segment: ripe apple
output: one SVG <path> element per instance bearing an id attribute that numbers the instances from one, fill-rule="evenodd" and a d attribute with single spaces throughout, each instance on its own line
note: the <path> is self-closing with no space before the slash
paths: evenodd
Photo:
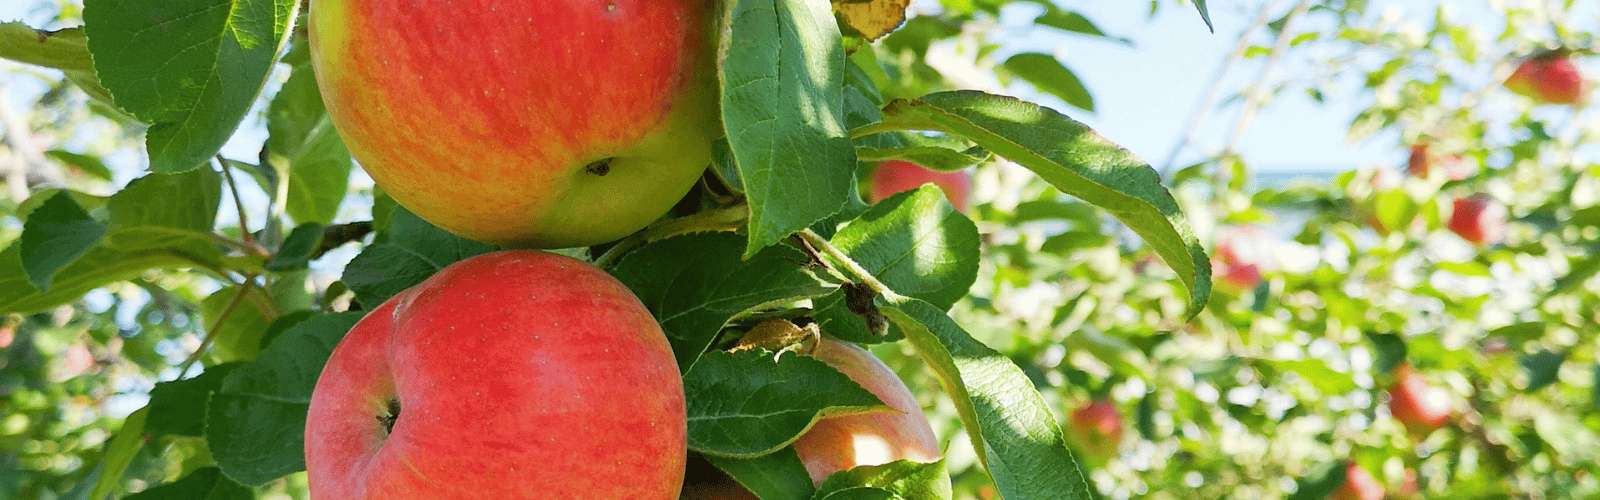
<path id="1" fill-rule="evenodd" d="M 1403 365 L 1395 370 L 1396 382 L 1388 389 L 1390 413 L 1414 434 L 1424 435 L 1443 426 L 1449 418 L 1451 413 L 1450 396 L 1444 388 L 1429 385 L 1423 377 L 1409 366 Z"/>
<path id="2" fill-rule="evenodd" d="M 1218 282 L 1239 291 L 1253 289 L 1263 280 L 1263 272 L 1275 266 L 1273 254 L 1274 237 L 1265 231 L 1253 226 L 1226 226 L 1218 230 L 1212 265 L 1214 275 Z"/>
<path id="3" fill-rule="evenodd" d="M 811 355 L 838 370 L 876 396 L 896 411 L 867 413 L 830 417 L 819 420 L 792 444 L 804 463 L 814 483 L 819 484 L 831 473 L 859 466 L 884 464 L 903 459 L 925 463 L 933 462 L 942 457 L 942 450 L 925 414 L 909 389 L 893 370 L 869 352 L 856 344 L 823 336 L 816 349 Z"/>
<path id="4" fill-rule="evenodd" d="M 687 453 L 685 399 L 678 369 L 666 337 L 648 311 L 627 288 L 603 272 L 577 259 L 536 251 L 502 251 L 459 261 L 368 313 L 335 348 L 321 374 L 310 402 L 305 439 L 309 491 L 312 500 L 621 498 L 671 500 L 679 493 Z"/>
<path id="5" fill-rule="evenodd" d="M 715 3 L 702 0 L 549 0 L 512 2 L 477 0 L 399 2 L 380 0 L 318 0 L 310 6 L 309 34 L 312 62 L 330 118 L 350 151 L 372 178 L 402 205 L 437 226 L 472 240 L 519 247 L 551 248 L 589 245 L 619 239 L 661 217 L 687 193 L 710 163 L 712 141 L 722 135 L 714 62 Z"/>
<path id="6" fill-rule="evenodd" d="M 1505 238 L 1507 230 L 1508 209 L 1504 205 L 1484 194 L 1480 194 L 1454 200 L 1448 228 L 1470 243 L 1483 244 L 1499 242 Z"/>
<path id="7" fill-rule="evenodd" d="M 1099 397 L 1071 414 L 1070 427 L 1074 438 L 1085 453 L 1100 457 L 1106 457 L 1114 454 L 1120 445 L 1123 435 L 1124 421 L 1113 401 Z"/>
<path id="8" fill-rule="evenodd" d="M 1461 180 L 1471 177 L 1474 168 L 1461 154 L 1441 154 L 1433 147 L 1425 143 L 1420 143 L 1411 146 L 1407 167 L 1407 171 L 1411 176 L 1425 178 L 1437 168 L 1447 180 Z"/>
<path id="9" fill-rule="evenodd" d="M 1565 51 L 1549 51 L 1529 57 L 1521 62 L 1511 76 L 1505 81 L 1504 86 L 1515 93 L 1528 97 L 1541 104 L 1576 104 L 1584 101 L 1592 86 L 1583 76 Z"/>
<path id="10" fill-rule="evenodd" d="M 909 161 L 901 160 L 887 160 L 879 163 L 872 175 L 870 195 L 872 202 L 877 202 L 897 193 L 914 189 L 931 182 L 940 188 L 954 207 L 963 214 L 969 210 L 968 199 L 971 189 L 971 174 L 964 170 L 944 172 L 927 169 Z"/>
<path id="11" fill-rule="evenodd" d="M 817 486 L 832 473 L 860 466 L 880 465 L 899 460 L 931 463 L 943 457 L 938 441 L 925 414 L 909 389 L 893 370 L 869 352 L 856 344 L 824 336 L 811 355 L 843 373 L 895 410 L 829 417 L 821 419 L 791 444 Z M 742 500 L 755 498 L 746 489 L 716 472 L 689 478 L 682 500 Z"/>
<path id="12" fill-rule="evenodd" d="M 1345 480 L 1340 487 L 1332 492 L 1328 498 L 1335 500 L 1383 500 L 1385 494 L 1383 486 L 1365 469 L 1355 462 L 1348 462 L 1345 467 Z"/>

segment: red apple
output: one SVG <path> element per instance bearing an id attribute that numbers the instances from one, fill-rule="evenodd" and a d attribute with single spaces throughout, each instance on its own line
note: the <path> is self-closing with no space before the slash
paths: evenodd
<path id="1" fill-rule="evenodd" d="M 1450 180 L 1462 180 L 1472 176 L 1474 168 L 1461 154 L 1442 154 L 1438 152 L 1431 146 L 1425 143 L 1411 146 L 1407 167 L 1407 172 L 1413 176 L 1425 178 L 1436 169 L 1443 174 L 1444 178 Z"/>
<path id="2" fill-rule="evenodd" d="M 1124 422 L 1114 403 L 1108 399 L 1101 398 L 1093 401 L 1071 414 L 1070 428 L 1076 441 L 1086 454 L 1103 457 L 1113 455 L 1121 444 Z"/>
<path id="3" fill-rule="evenodd" d="M 1545 52 L 1528 58 L 1521 62 L 1504 84 L 1506 88 L 1516 93 L 1530 98 L 1541 104 L 1575 104 L 1585 101 L 1592 87 L 1566 53 L 1558 50 Z"/>
<path id="4" fill-rule="evenodd" d="M 1213 259 L 1213 274 L 1218 282 L 1236 290 L 1249 290 L 1254 288 L 1263 280 L 1263 273 L 1275 266 L 1272 247 L 1275 243 L 1275 238 L 1265 231 L 1253 226 L 1226 226 L 1219 229 Z"/>
<path id="5" fill-rule="evenodd" d="M 1355 462 L 1348 462 L 1345 467 L 1345 479 L 1341 486 L 1330 494 L 1329 498 L 1335 500 L 1383 500 L 1385 494 L 1383 486 L 1365 469 Z"/>
<path id="6" fill-rule="evenodd" d="M 1505 238 L 1507 230 L 1508 209 L 1502 204 L 1487 195 L 1481 194 L 1454 200 L 1448 228 L 1464 239 L 1475 244 L 1497 243 Z"/>
<path id="7" fill-rule="evenodd" d="M 14 342 L 15 336 L 15 331 L 13 327 L 0 327 L 0 349 L 8 347 Z"/>
<path id="8" fill-rule="evenodd" d="M 581 246 L 614 240 L 640 229 L 665 214 L 690 189 L 710 163 L 712 141 L 722 135 L 714 62 L 715 3 L 703 0 L 548 0 L 507 2 L 495 0 L 317 0 L 310 7 L 309 35 L 312 62 L 329 115 L 349 150 L 373 179 L 402 205 L 437 226 L 469 239 L 511 246 L 546 248 Z"/>
<path id="9" fill-rule="evenodd" d="M 877 202 L 894 194 L 918 188 L 924 184 L 931 183 L 939 187 L 953 206 L 959 211 L 965 213 L 969 210 L 968 199 L 971 189 L 971 174 L 964 170 L 944 172 L 927 169 L 909 161 L 899 160 L 888 160 L 879 163 L 871 178 L 870 201 Z"/>
<path id="10" fill-rule="evenodd" d="M 1423 435 L 1444 426 L 1451 414 L 1450 396 L 1444 388 L 1429 385 L 1423 377 L 1409 366 L 1403 365 L 1395 370 L 1396 382 L 1388 389 L 1390 413 L 1413 433 Z"/>
<path id="11" fill-rule="evenodd" d="M 811 355 L 843 373 L 895 410 L 829 417 L 821 419 L 792 443 L 814 483 L 818 485 L 832 473 L 860 466 L 880 465 L 899 460 L 931 463 L 943 457 L 938 441 L 925 414 L 909 389 L 893 370 L 857 344 L 823 336 Z M 690 479 L 682 500 L 743 500 L 755 498 L 746 490 L 718 472 Z"/>
<path id="12" fill-rule="evenodd" d="M 852 343 L 824 336 L 812 355 L 841 372 L 870 392 L 896 411 L 868 413 L 822 418 L 792 444 L 804 463 L 814 483 L 820 484 L 831 473 L 859 466 L 880 465 L 903 459 L 925 463 L 935 462 L 942 457 L 941 448 L 925 414 L 909 389 L 893 370 L 866 350 Z"/>
<path id="13" fill-rule="evenodd" d="M 577 259 L 534 251 L 506 251 L 478 256 L 453 264 L 368 313 L 334 349 L 312 394 L 305 437 L 309 492 L 312 500 L 507 499 L 585 498 L 672 499 L 679 493 L 687 454 L 684 392 L 674 356 L 657 322 L 629 290 L 603 272 Z"/>

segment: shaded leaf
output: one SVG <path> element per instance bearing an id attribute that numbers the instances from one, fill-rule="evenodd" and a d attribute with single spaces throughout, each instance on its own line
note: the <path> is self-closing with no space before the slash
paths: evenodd
<path id="1" fill-rule="evenodd" d="M 803 463 L 792 447 L 785 447 L 774 452 L 756 457 L 741 458 L 706 455 L 705 458 L 762 500 L 804 500 L 812 497 L 815 488 Z"/>
<path id="2" fill-rule="evenodd" d="M 1093 97 L 1078 77 L 1053 56 L 1039 53 L 1020 53 L 1010 57 L 1002 64 L 1005 69 L 1033 85 L 1039 90 L 1055 96 L 1064 102 L 1075 107 L 1092 112 L 1095 108 Z"/>
<path id="3" fill-rule="evenodd" d="M 790 247 L 780 246 L 765 249 L 748 260 L 739 259 L 745 244 L 737 234 L 720 232 L 683 235 L 652 243 L 626 256 L 610 273 L 637 295 L 661 325 L 673 347 L 680 369 L 687 373 L 729 320 L 751 311 L 827 294 L 829 290 L 797 264 L 805 260 L 804 255 Z"/>
<path id="4" fill-rule="evenodd" d="M 48 292 L 52 278 L 56 272 L 86 253 L 98 243 L 107 231 L 106 225 L 91 218 L 87 212 L 74 201 L 67 191 L 61 191 L 47 200 L 28 216 L 18 243 L 22 265 L 30 283 L 41 293 Z"/>
<path id="5" fill-rule="evenodd" d="M 760 348 L 733 353 L 714 350 L 705 354 L 684 377 L 688 417 L 689 448 L 708 455 L 743 457 L 759 456 L 782 448 L 797 438 L 818 419 L 830 416 L 861 412 L 886 407 L 878 398 L 837 370 L 812 357 L 793 354 L 776 355 Z"/>
<path id="6" fill-rule="evenodd" d="M 252 500 L 256 497 L 252 490 L 225 477 L 217 467 L 205 467 L 197 470 L 173 483 L 157 486 L 125 498 L 122 500 Z"/>

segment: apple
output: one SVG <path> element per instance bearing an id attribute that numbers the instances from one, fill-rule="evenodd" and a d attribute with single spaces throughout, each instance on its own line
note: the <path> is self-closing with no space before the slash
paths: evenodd
<path id="1" fill-rule="evenodd" d="M 1476 244 L 1496 243 L 1504 239 L 1507 231 L 1508 208 L 1485 194 L 1480 194 L 1454 200 L 1450 217 L 1447 227 L 1467 241 Z"/>
<path id="2" fill-rule="evenodd" d="M 1433 147 L 1425 143 L 1420 143 L 1411 146 L 1407 166 L 1407 172 L 1414 177 L 1427 178 L 1431 172 L 1437 169 L 1448 180 L 1463 180 L 1472 176 L 1474 168 L 1461 154 L 1441 154 Z"/>
<path id="3" fill-rule="evenodd" d="M 1121 444 L 1124 424 L 1123 419 L 1114 403 L 1110 399 L 1098 398 L 1071 414 L 1070 427 L 1074 438 L 1086 454 L 1103 457 L 1113 455 Z"/>
<path id="4" fill-rule="evenodd" d="M 468 239 L 515 247 L 551 248 L 589 245 L 619 239 L 660 218 L 693 187 L 711 161 L 711 143 L 722 135 L 715 70 L 715 2 L 700 0 L 548 0 L 512 2 L 477 0 L 401 2 L 381 0 L 318 0 L 309 7 L 309 40 L 313 66 L 330 118 L 354 158 L 401 205 L 437 226 Z"/>
<path id="5" fill-rule="evenodd" d="M 963 214 L 969 210 L 968 199 L 971 189 L 971 174 L 964 170 L 945 172 L 928 169 L 910 161 L 900 160 L 888 160 L 879 162 L 871 177 L 870 201 L 875 203 L 897 193 L 915 189 L 929 182 L 939 187 L 953 206 Z"/>
<path id="6" fill-rule="evenodd" d="M 823 336 L 810 355 L 843 373 L 896 411 L 883 411 L 822 418 L 792 443 L 814 484 L 818 485 L 832 473 L 860 466 L 880 465 L 899 460 L 930 463 L 943 457 L 938 441 L 925 414 L 909 389 L 893 370 L 865 349 L 853 343 Z M 724 476 L 719 480 L 720 470 L 709 474 L 701 473 L 685 482 L 693 486 L 685 489 L 683 500 L 742 500 L 755 498 L 749 492 Z"/>
<path id="7" fill-rule="evenodd" d="M 1383 500 L 1385 494 L 1383 486 L 1365 469 L 1355 462 L 1347 462 L 1345 466 L 1345 479 L 1341 486 L 1330 494 L 1329 498 L 1335 500 Z"/>
<path id="8" fill-rule="evenodd" d="M 685 399 L 676 361 L 662 330 L 636 296 L 610 276 L 581 260 L 525 249 L 480 255 L 451 265 L 368 313 L 333 350 L 312 393 L 305 436 L 308 489 L 312 500 L 621 498 L 671 500 L 679 493 L 687 455 Z"/>
<path id="9" fill-rule="evenodd" d="M 1403 365 L 1395 370 L 1396 382 L 1388 389 L 1390 413 L 1414 434 L 1424 435 L 1445 425 L 1451 414 L 1450 396 L 1444 388 L 1429 385 L 1423 377 L 1409 366 Z"/>
<path id="10" fill-rule="evenodd" d="M 1541 104 L 1576 104 L 1584 101 L 1592 87 L 1592 83 L 1588 82 L 1565 51 L 1555 50 L 1535 55 L 1523 60 L 1509 78 L 1504 82 L 1504 86 L 1513 92 L 1530 98 Z"/>
<path id="11" fill-rule="evenodd" d="M 1273 254 L 1274 237 L 1262 229 L 1252 226 L 1226 226 L 1219 229 L 1212 263 L 1214 276 L 1218 282 L 1237 291 L 1254 289 L 1263 280 L 1263 272 L 1269 270 L 1275 266 Z"/>
<path id="12" fill-rule="evenodd" d="M 828 337 L 823 337 L 811 355 L 843 373 L 896 411 L 873 412 L 824 418 L 819 420 L 792 444 L 814 482 L 819 485 L 829 474 L 859 466 L 880 465 L 902 459 L 925 463 L 937 462 L 942 456 L 941 448 L 925 414 L 909 389 L 893 370 L 869 352 L 856 344 Z"/>

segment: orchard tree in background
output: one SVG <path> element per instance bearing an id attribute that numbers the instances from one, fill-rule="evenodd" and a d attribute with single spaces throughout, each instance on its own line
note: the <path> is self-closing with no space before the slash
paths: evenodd
<path id="1" fill-rule="evenodd" d="M 1095 109 L 1094 98 L 1062 57 L 1006 46 L 999 16 L 1032 16 L 1031 36 L 1087 39 L 1083 51 L 1160 34 L 1110 35 L 1068 5 L 1040 0 L 849 1 L 470 2 L 435 8 L 375 0 L 38 2 L 35 21 L 0 24 L 0 50 L 13 91 L 0 100 L 6 188 L 0 208 L 0 498 L 344 498 L 350 484 L 436 499 L 444 486 L 513 497 L 618 496 L 789 499 L 1583 498 L 1600 495 L 1600 366 L 1592 333 L 1600 330 L 1600 130 L 1591 108 L 1599 14 L 1581 3 L 1513 2 L 1470 24 L 1443 6 L 1429 19 L 1399 19 L 1363 2 L 1274 2 L 1216 36 L 1240 35 L 1231 62 L 1262 68 L 1260 79 L 1197 114 L 1239 116 L 1233 138 L 1190 165 L 1149 165 L 1068 116 Z M 1264 106 L 1303 95 L 1317 102 L 1361 102 L 1347 139 L 1392 147 L 1394 162 L 1309 181 L 1258 187 L 1234 139 Z M 365 456 L 362 440 L 414 452 L 415 472 L 454 470 L 445 481 L 384 483 L 380 469 L 351 472 L 336 456 Z M 652 362 L 623 365 L 669 378 L 662 388 L 588 362 L 646 359 L 640 348 L 599 335 L 656 329 Z M 905 190 L 878 176 L 900 163 L 968 182 Z M 582 426 L 658 416 L 650 438 Z M 1210 26 L 1206 2 L 1151 2 Z M 500 378 L 535 357 L 556 371 Z M 349 389 L 318 387 L 326 365 Z M 549 264 L 511 271 L 520 254 Z"/>

